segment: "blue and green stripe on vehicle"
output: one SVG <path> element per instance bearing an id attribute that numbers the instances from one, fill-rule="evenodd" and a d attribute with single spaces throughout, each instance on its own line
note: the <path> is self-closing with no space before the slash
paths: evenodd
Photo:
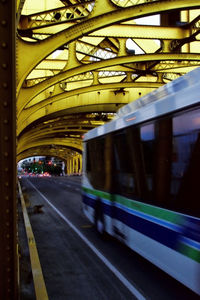
<path id="1" fill-rule="evenodd" d="M 83 195 L 83 202 L 94 209 L 95 207 L 95 202 L 97 198 L 101 199 L 103 206 L 103 213 L 120 221 L 131 228 L 159 242 L 168 247 L 177 251 L 199 263 L 200 263 L 200 240 L 195 241 L 188 236 L 184 238 L 185 222 L 192 222 L 192 217 L 151 205 L 130 199 L 122 196 L 84 187 L 82 187 Z"/>

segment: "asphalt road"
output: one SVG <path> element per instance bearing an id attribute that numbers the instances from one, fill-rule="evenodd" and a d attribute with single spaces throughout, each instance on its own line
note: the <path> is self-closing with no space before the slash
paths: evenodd
<path id="1" fill-rule="evenodd" d="M 81 204 L 81 177 L 52 177 L 50 178 L 22 178 L 21 183 L 30 203 L 28 210 L 38 249 L 40 259 L 48 294 L 50 300 L 71 300 L 82 299 L 86 300 L 119 299 L 129 300 L 134 299 L 172 300 L 175 299 L 188 300 L 199 299 L 195 294 L 159 269 L 125 246 L 112 238 L 108 238 L 103 240 L 98 236 L 93 226 L 82 213 Z M 33 206 L 43 204 L 42 213 L 37 214 L 33 213 Z"/>

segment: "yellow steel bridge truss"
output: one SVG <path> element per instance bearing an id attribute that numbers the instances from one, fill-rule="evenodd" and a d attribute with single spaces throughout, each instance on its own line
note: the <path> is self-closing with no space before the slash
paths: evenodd
<path id="1" fill-rule="evenodd" d="M 112 119 L 119 107 L 138 98 L 200 65 L 200 2 L 192 0 L 185 1 L 179 0 L 74 0 L 46 0 L 42 1 L 18 0 L 17 5 L 17 39 L 16 43 L 17 97 L 17 160 L 30 156 L 39 155 L 46 155 L 57 156 L 66 161 L 75 157 L 81 159 L 82 147 L 82 137 L 87 131 Z"/>

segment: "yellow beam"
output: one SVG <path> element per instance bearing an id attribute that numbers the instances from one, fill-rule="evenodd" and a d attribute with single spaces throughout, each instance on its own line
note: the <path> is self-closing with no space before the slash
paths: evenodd
<path id="1" fill-rule="evenodd" d="M 23 141 L 23 139 L 20 139 L 18 145 L 17 149 L 17 153 L 19 154 L 24 151 L 30 148 L 38 147 L 46 145 L 52 146 L 53 145 L 57 145 L 64 146 L 70 149 L 73 149 L 79 152 L 80 154 L 82 151 L 82 142 L 77 140 L 78 139 L 71 139 L 67 138 L 63 139 L 57 138 L 52 138 L 50 139 L 43 139 L 38 141 L 38 140 L 27 143 L 27 140 Z"/>
<path id="2" fill-rule="evenodd" d="M 72 150 L 67 148 L 64 148 L 63 146 L 59 148 L 51 148 L 47 146 L 40 145 L 39 147 L 30 148 L 22 152 L 17 155 L 17 162 L 26 158 L 36 156 L 48 156 L 57 157 L 61 159 L 62 160 L 66 161 L 69 156 L 70 158 L 73 152 L 73 154 L 76 153 Z"/>
<path id="3" fill-rule="evenodd" d="M 166 39 L 180 39 L 185 38 L 190 36 L 190 31 L 188 28 L 178 27 L 171 27 L 143 25 L 139 25 L 133 24 L 135 25 L 127 24 L 119 24 L 115 25 L 109 26 L 108 27 L 97 30 L 89 34 L 89 36 L 100 37 L 130 38 L 137 39 L 161 39 L 159 40 Z"/>
<path id="4" fill-rule="evenodd" d="M 109 105 L 113 105 L 112 106 L 111 112 L 118 110 L 118 105 L 126 104 L 130 102 L 147 93 L 162 85 L 162 82 L 148 82 L 147 84 L 142 82 L 138 83 L 124 83 L 122 84 L 111 84 L 107 85 L 107 89 L 103 90 L 104 85 L 101 86 L 93 92 L 92 92 L 90 88 L 90 93 L 78 94 L 74 96 L 68 97 L 62 97 L 59 100 L 55 98 L 56 102 L 50 101 L 50 99 L 36 105 L 30 108 L 23 111 L 20 115 L 18 119 L 18 124 L 17 129 L 18 135 L 27 126 L 38 119 L 53 114 L 57 112 L 57 117 L 61 113 L 70 113 L 70 111 L 77 112 L 82 111 L 82 112 L 93 111 L 109 111 Z M 131 87 L 131 89 L 126 90 L 119 92 L 121 87 Z M 67 91 L 65 94 L 67 95 Z"/>
<path id="5" fill-rule="evenodd" d="M 186 53 L 180 53 L 176 54 L 172 53 L 158 53 L 156 54 L 147 54 L 131 56 L 122 56 L 88 64 L 79 66 L 58 74 L 53 77 L 42 82 L 33 87 L 25 89 L 22 88 L 20 92 L 17 105 L 18 115 L 27 104 L 36 96 L 44 90 L 55 84 L 73 76 L 83 73 L 87 72 L 91 72 L 95 70 L 99 70 L 105 68 L 122 64 L 132 64 L 152 62 L 169 61 L 200 61 L 200 57 L 199 53 L 195 53 L 190 54 Z M 136 67 L 134 64 L 132 68 Z"/>
<path id="6" fill-rule="evenodd" d="M 142 5 L 136 5 L 132 7 L 120 8 L 115 10 L 111 10 L 111 6 L 108 1 L 104 1 L 107 3 L 106 10 L 110 11 L 102 15 L 103 5 L 100 10 L 100 2 L 97 1 L 92 12 L 95 17 L 91 17 L 87 20 L 80 23 L 65 30 L 60 33 L 41 42 L 37 43 L 30 43 L 22 41 L 18 37 L 17 44 L 17 95 L 23 82 L 26 77 L 35 66 L 47 56 L 59 47 L 63 45 L 71 42 L 83 36 L 103 27 L 127 20 L 140 17 L 157 14 L 157 13 L 166 12 L 177 9 L 186 9 L 199 8 L 200 6 L 199 1 L 190 0 L 186 1 L 178 0 L 170 1 L 172 0 L 168 0 L 164 1 L 160 1 L 152 2 L 150 6 L 148 2 Z M 30 53 L 32 54 L 30 57 Z"/>
<path id="7" fill-rule="evenodd" d="M 85 87 L 73 89 L 72 91 L 65 91 L 61 93 L 55 94 L 51 97 L 51 96 L 43 100 L 32 105 L 26 107 L 19 116 L 29 114 L 34 112 L 43 107 L 47 105 L 51 105 L 61 100 L 66 99 L 70 97 L 82 94 L 86 94 L 92 92 L 104 90 L 117 90 L 121 88 L 126 89 L 134 89 L 153 88 L 151 89 L 158 88 L 161 84 L 162 83 L 146 81 L 142 82 L 133 81 L 129 82 L 124 81 L 122 82 L 117 82 L 105 83 L 87 86 Z M 89 103 L 86 101 L 85 106 Z M 73 102 L 72 105 L 73 107 Z"/>
<path id="8" fill-rule="evenodd" d="M 20 29 L 27 29 L 40 28 L 49 26 L 53 26 L 56 24 L 62 24 L 66 22 L 73 22 L 78 19 L 86 17 L 89 13 L 88 6 L 94 1 L 88 1 L 84 3 L 79 3 L 72 5 L 65 5 L 51 9 L 46 10 L 31 14 L 27 14 L 23 16 L 23 18 L 20 23 L 19 26 Z"/>

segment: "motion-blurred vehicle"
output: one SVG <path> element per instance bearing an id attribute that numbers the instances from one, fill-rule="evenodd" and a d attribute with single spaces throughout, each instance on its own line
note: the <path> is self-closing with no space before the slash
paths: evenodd
<path id="1" fill-rule="evenodd" d="M 116 119 L 102 126 L 89 131 L 85 136 L 84 141 L 82 186 L 83 210 L 88 219 L 95 224 L 97 231 L 101 234 L 107 233 L 115 237 L 185 285 L 200 295 L 200 203 L 199 199 L 200 141 L 200 67 L 173 81 L 145 96 L 121 108 Z"/>

